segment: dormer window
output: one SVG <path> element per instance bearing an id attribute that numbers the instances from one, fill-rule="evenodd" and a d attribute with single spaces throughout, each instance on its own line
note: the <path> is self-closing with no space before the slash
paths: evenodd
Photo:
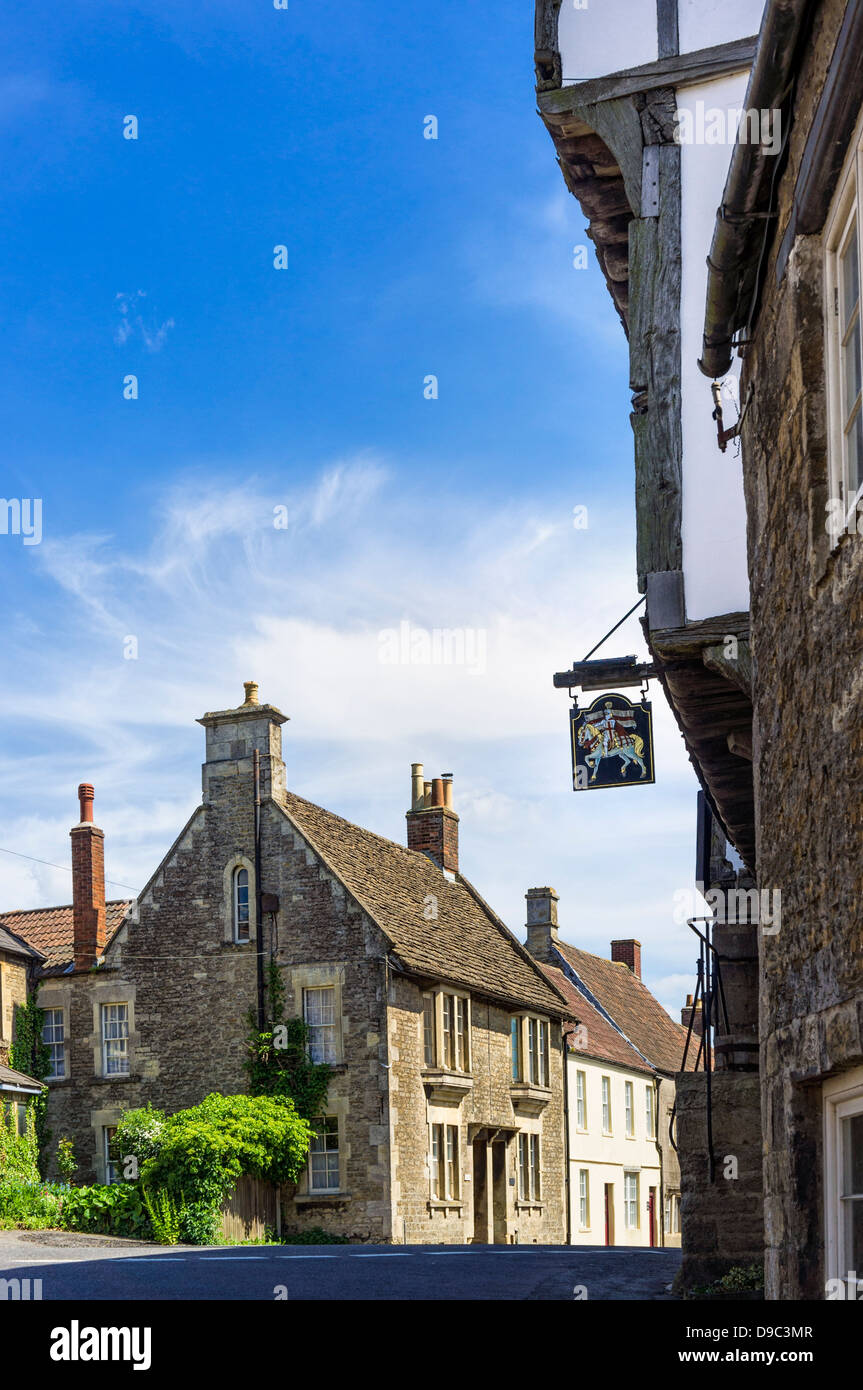
<path id="1" fill-rule="evenodd" d="M 248 943 L 250 938 L 249 893 L 249 874 L 247 868 L 241 867 L 234 870 L 233 881 L 233 904 L 234 938 L 237 943 Z"/>

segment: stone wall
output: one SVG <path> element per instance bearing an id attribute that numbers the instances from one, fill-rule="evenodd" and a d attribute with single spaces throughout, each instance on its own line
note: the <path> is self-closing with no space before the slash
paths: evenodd
<path id="1" fill-rule="evenodd" d="M 678 1280 L 683 1289 L 706 1284 L 735 1266 L 761 1264 L 763 1256 L 762 1183 L 762 1154 L 759 1074 L 720 1072 L 712 1075 L 712 1115 L 715 1182 L 709 1180 L 707 1129 L 706 1078 L 704 1072 L 687 1072 L 677 1077 L 677 1114 L 676 1135 L 680 1158 L 682 1263 Z"/>
<path id="2" fill-rule="evenodd" d="M 743 368 L 741 398 L 751 384 L 755 391 L 742 431 L 751 587 L 751 634 L 755 671 L 753 742 L 760 888 L 781 892 L 781 930 L 761 939 L 760 1024 L 765 1156 L 764 1175 L 767 1297 L 796 1299 L 824 1297 L 821 1081 L 863 1061 L 863 937 L 860 906 L 861 796 L 863 789 L 863 546 L 858 534 L 844 534 L 834 548 L 826 530 L 828 481 L 824 346 L 823 237 L 798 236 L 780 283 L 775 274 L 776 253 L 784 235 L 802 156 L 845 9 L 839 0 L 819 5 L 798 76 L 787 169 L 779 183 L 777 233 L 765 266 L 761 306 Z"/>
<path id="3" fill-rule="evenodd" d="M 15 1008 L 25 1004 L 27 996 L 27 970 L 21 959 L 10 954 L 0 953 L 0 1064 L 8 1064 L 9 1050 L 14 1039 Z"/>

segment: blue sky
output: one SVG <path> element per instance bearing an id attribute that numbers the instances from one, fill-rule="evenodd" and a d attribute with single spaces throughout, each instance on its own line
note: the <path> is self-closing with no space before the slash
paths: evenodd
<path id="1" fill-rule="evenodd" d="M 95 3 L 7 11 L 0 119 L 4 150 L 0 424 L 4 497 L 42 498 L 42 543 L 0 535 L 0 573 L 6 597 L 1 750 L 4 848 L 65 864 L 79 780 L 94 781 L 110 879 L 140 887 L 198 799 L 203 737 L 196 715 L 239 702 L 244 678 L 292 717 L 284 736 L 290 786 L 385 835 L 403 839 L 411 760 L 454 773 L 464 869 L 515 930 L 522 927 L 525 889 L 550 881 L 559 891 L 565 937 L 604 954 L 613 935 L 642 938 L 647 979 L 670 1009 L 679 1009 L 696 957 L 687 929 L 672 921 L 673 894 L 692 881 L 695 779 L 657 687 L 657 786 L 581 797 L 570 791 L 566 696 L 550 683 L 635 601 L 633 477 L 626 342 L 591 252 L 588 270 L 573 269 L 573 245 L 586 243 L 583 216 L 563 185 L 533 94 L 533 5 L 461 3 L 322 6 L 291 0 L 287 13 L 260 3 Z M 401 623 L 484 633 L 484 669 L 381 665 L 380 633 Z M 3 908 L 69 901 L 69 874 L 0 855 Z M 644 653 L 638 623 L 632 619 L 602 654 Z M 273 269 L 273 247 L 288 246 L 288 270 Z M 139 399 L 123 400 L 126 375 L 138 376 Z M 138 140 L 122 138 L 126 115 L 138 117 Z M 427 115 L 438 118 L 438 140 L 422 138 Z M 573 507 L 588 507 L 587 529 L 573 527 Z M 438 377 L 438 399 L 423 397 L 427 375 Z"/>

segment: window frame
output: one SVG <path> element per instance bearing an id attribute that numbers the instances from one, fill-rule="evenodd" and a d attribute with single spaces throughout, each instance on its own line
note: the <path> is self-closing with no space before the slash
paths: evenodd
<path id="1" fill-rule="evenodd" d="M 469 992 L 446 985 L 441 985 L 432 990 L 424 991 L 421 1017 L 423 1066 L 470 1076 L 472 1067 L 471 1044 L 471 1000 Z M 433 1061 L 428 1060 L 427 1036 L 428 1000 L 432 1000 L 432 1011 L 434 1034 Z"/>
<path id="2" fill-rule="evenodd" d="M 302 985 L 302 1015 L 308 1034 L 307 1048 L 309 1060 L 317 1065 L 337 1065 L 339 1058 L 339 1028 L 337 988 L 335 984 Z M 310 1022 L 308 1013 L 309 997 L 314 994 L 321 995 L 325 993 L 330 994 L 332 1001 L 332 1020 L 326 1023 Z M 316 1030 L 320 1032 L 326 1029 L 331 1030 L 332 1055 L 327 1057 L 325 1048 L 322 1055 L 316 1056 Z"/>
<path id="3" fill-rule="evenodd" d="M 307 1169 L 307 1188 L 309 1194 L 324 1195 L 336 1193 L 342 1190 L 341 1173 L 341 1123 L 339 1114 L 323 1114 L 316 1117 L 311 1123 L 313 1134 L 309 1150 Z M 313 1159 L 323 1156 L 325 1177 L 330 1178 L 331 1156 L 335 1154 L 336 1180 L 335 1186 L 331 1182 L 318 1186 L 314 1180 L 315 1166 Z M 327 1141 L 334 1133 L 336 1141 L 335 1148 L 327 1145 Z M 313 1147 L 315 1140 L 323 1141 L 323 1147 L 317 1149 Z M 323 1123 L 323 1130 L 319 1133 L 315 1126 Z M 335 1128 L 326 1128 L 331 1125 Z"/>
<path id="4" fill-rule="evenodd" d="M 842 326 L 842 279 L 840 265 L 843 250 L 853 225 L 857 243 L 857 288 L 856 323 L 859 341 L 858 372 L 863 384 L 863 122 L 858 122 L 849 156 L 838 181 L 831 210 L 826 221 L 824 239 L 824 284 L 825 362 L 829 489 L 831 498 L 842 500 L 842 532 L 836 533 L 829 527 L 832 544 L 836 546 L 844 530 L 857 531 L 857 505 L 863 496 L 863 444 L 858 462 L 859 483 L 852 492 L 849 474 L 847 446 L 848 424 L 863 417 L 863 392 L 858 392 L 850 415 L 845 408 L 844 340 L 854 330 L 853 315 L 844 332 Z"/>
<path id="5" fill-rule="evenodd" d="M 624 1084 L 624 1106 L 625 1128 L 625 1137 L 629 1139 L 635 1139 L 634 1093 L 634 1083 L 625 1079 Z"/>
<path id="6" fill-rule="evenodd" d="M 443 1120 L 434 1120 L 429 1123 L 429 1189 L 431 1201 L 444 1204 L 461 1204 L 461 1159 L 460 1126 L 451 1124 Z"/>
<path id="7" fill-rule="evenodd" d="M 519 1201 L 523 1204 L 538 1205 L 542 1200 L 541 1157 L 540 1136 L 537 1132 L 521 1130 L 518 1135 L 518 1183 Z"/>
<path id="8" fill-rule="evenodd" d="M 117 1130 L 117 1123 L 111 1125 L 102 1125 L 102 1154 L 104 1170 L 104 1180 L 106 1185 L 112 1185 L 120 1181 L 120 1177 L 118 1169 L 118 1164 L 111 1156 L 111 1145 Z"/>
<path id="9" fill-rule="evenodd" d="M 590 1231 L 590 1191 L 589 1180 L 590 1174 L 589 1169 L 581 1168 L 579 1172 L 579 1231 Z"/>
<path id="10" fill-rule="evenodd" d="M 66 1059 L 65 1010 L 61 1005 L 44 1005 L 43 1013 L 42 1043 L 49 1049 L 51 1069 L 45 1077 L 46 1082 L 67 1080 Z M 56 1023 L 50 1024 L 47 1016 L 60 1014 L 60 1036 L 58 1040 L 53 1034 L 50 1040 L 45 1037 L 46 1030 L 50 1027 L 56 1029 Z M 55 1056 L 54 1048 L 59 1048 L 60 1071 L 54 1071 Z"/>
<path id="11" fill-rule="evenodd" d="M 100 1032 L 102 1067 L 102 1076 L 109 1077 L 129 1076 L 130 1072 L 130 1010 L 129 1001 L 116 1000 L 114 1001 L 100 1002 Z M 112 1024 L 125 1023 L 125 1033 L 109 1038 L 105 1027 L 108 1020 L 107 1011 L 113 1009 L 125 1009 L 125 1018 L 111 1020 Z M 125 1045 L 116 1054 L 126 1065 L 113 1068 L 109 1067 L 109 1045 L 116 1045 L 120 1043 Z"/>
<path id="12" fill-rule="evenodd" d="M 640 1173 L 636 1171 L 624 1171 L 624 1229 L 637 1231 L 641 1229 L 640 1220 Z M 634 1207 L 635 1223 L 630 1222 L 630 1207 Z M 630 1184 L 634 1184 L 634 1196 L 630 1195 L 631 1191 Z"/>
<path id="13" fill-rule="evenodd" d="M 587 1091 L 586 1082 L 587 1078 L 585 1070 L 577 1069 L 576 1074 L 576 1128 L 579 1133 L 587 1133 Z"/>
<path id="14" fill-rule="evenodd" d="M 602 1128 L 603 1137 L 613 1137 L 613 1116 L 611 1092 L 611 1077 L 603 1074 L 601 1078 Z"/>
<path id="15" fill-rule="evenodd" d="M 842 1140 L 842 1123 L 863 1113 L 863 1068 L 858 1068 L 830 1080 L 823 1088 L 825 1266 L 825 1280 L 841 1280 L 845 1286 L 846 1298 L 857 1300 L 863 1290 L 863 1268 L 858 1272 L 847 1244 L 844 1201 L 863 1201 L 863 1193 L 844 1194 L 844 1146 Z M 849 1277 L 853 1272 L 855 1276 L 852 1289 Z"/>
<path id="16" fill-rule="evenodd" d="M 551 1056 L 551 1032 L 549 1020 L 544 1016 L 527 1012 L 521 1012 L 511 1016 L 511 1074 L 512 1084 L 524 1084 L 550 1090 Z M 518 1037 L 518 1075 L 516 1075 L 516 1057 L 513 1045 L 516 1035 L 516 1028 Z"/>
<path id="17" fill-rule="evenodd" d="M 652 1140 L 656 1140 L 657 1136 L 656 1123 L 656 1099 L 654 1086 L 650 1083 L 647 1083 L 645 1089 L 645 1111 L 646 1137 Z"/>
<path id="18" fill-rule="evenodd" d="M 252 939 L 251 928 L 251 876 L 247 867 L 243 864 L 237 864 L 233 870 L 231 880 L 232 926 L 234 943 L 238 945 L 245 945 L 250 943 Z M 241 905 L 240 896 L 241 887 L 245 892 L 245 903 Z M 245 918 L 241 919 L 241 906 L 245 912 Z M 241 935 L 241 925 L 245 927 L 245 935 Z M 245 883 L 241 884 L 241 875 L 245 875 Z"/>

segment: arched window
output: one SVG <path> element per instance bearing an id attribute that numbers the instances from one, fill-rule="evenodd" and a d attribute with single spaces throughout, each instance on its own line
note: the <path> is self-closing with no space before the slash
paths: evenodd
<path id="1" fill-rule="evenodd" d="M 236 942 L 241 943 L 248 942 L 250 938 L 249 923 L 249 876 L 247 868 L 241 867 L 234 870 L 233 881 L 233 904 L 234 938 Z"/>

